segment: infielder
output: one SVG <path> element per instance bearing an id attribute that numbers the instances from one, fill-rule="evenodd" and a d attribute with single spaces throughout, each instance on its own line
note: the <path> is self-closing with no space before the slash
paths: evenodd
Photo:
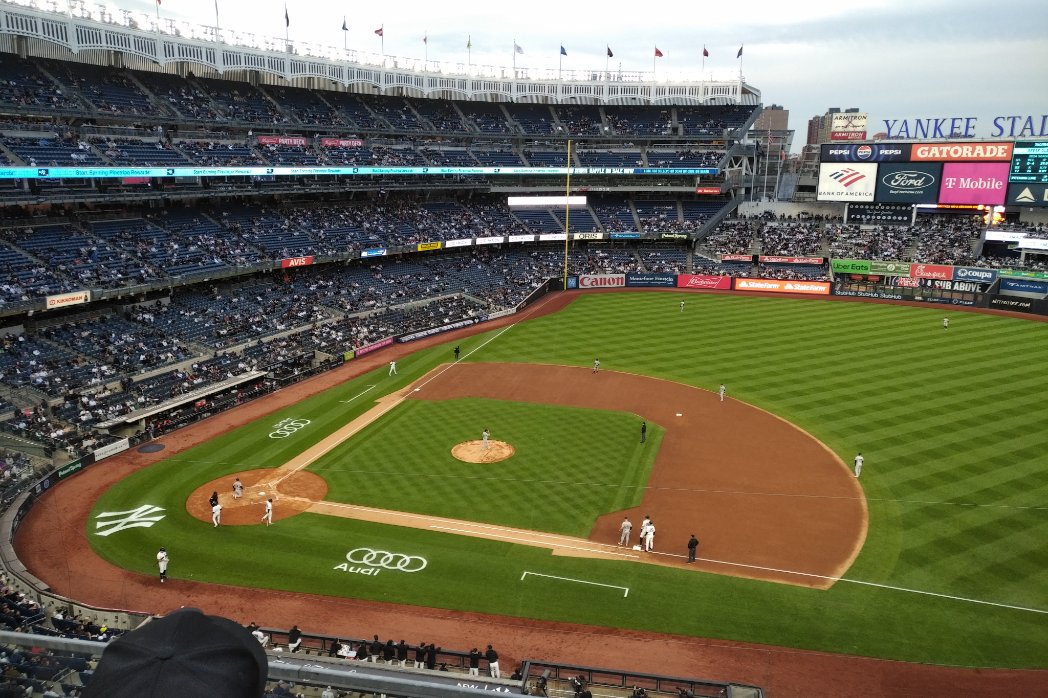
<path id="1" fill-rule="evenodd" d="M 233 484 L 232 489 L 233 489 L 234 499 L 241 499 L 243 492 L 243 485 L 239 478 L 236 478 Z"/>
<path id="2" fill-rule="evenodd" d="M 397 366 L 395 360 L 391 360 L 389 366 L 389 376 L 396 375 L 397 373 Z"/>
<path id="3" fill-rule="evenodd" d="M 592 371 L 593 373 L 597 373 L 599 371 L 600 367 L 600 363 L 598 358 L 595 358 Z"/>
<path id="4" fill-rule="evenodd" d="M 624 517 L 623 521 L 620 525 L 620 537 L 618 545 L 628 547 L 630 534 L 632 529 L 632 524 L 628 517 Z"/>
<path id="5" fill-rule="evenodd" d="M 723 402 L 725 398 L 726 392 L 726 387 L 724 384 L 720 384 L 718 393 L 719 395 L 720 401 Z"/>
<path id="6" fill-rule="evenodd" d="M 220 524 L 221 512 L 222 505 L 217 503 L 212 506 L 212 516 L 213 526 L 217 528 Z"/>
<path id="7" fill-rule="evenodd" d="M 483 450 L 487 450 L 489 447 L 489 441 L 490 435 L 489 431 L 485 428 L 482 433 Z"/>
<path id="8" fill-rule="evenodd" d="M 266 501 L 265 506 L 265 511 L 263 515 L 262 519 L 266 524 L 268 526 L 272 524 L 273 506 L 273 502 L 272 497 Z"/>
<path id="9" fill-rule="evenodd" d="M 860 451 L 855 457 L 854 460 L 854 473 L 856 478 L 860 477 L 862 467 L 864 459 Z"/>
<path id="10" fill-rule="evenodd" d="M 161 547 L 156 555 L 159 572 L 160 583 L 164 583 L 166 580 L 166 573 L 169 561 L 169 557 L 165 547 Z"/>

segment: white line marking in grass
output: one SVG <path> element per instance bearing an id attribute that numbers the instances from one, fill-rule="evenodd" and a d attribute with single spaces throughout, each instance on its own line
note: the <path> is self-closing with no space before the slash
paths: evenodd
<path id="1" fill-rule="evenodd" d="M 784 574 L 829 580 L 879 588 L 889 590 L 935 597 L 975 604 L 983 605 L 1041 614 L 1048 614 L 1048 609 L 1042 609 L 982 600 L 978 599 L 872 582 L 796 571 L 699 557 L 698 560 L 715 564 L 767 571 Z M 656 554 L 671 557 L 684 558 L 684 555 L 652 552 Z"/>
<path id="2" fill-rule="evenodd" d="M 628 597 L 629 589 L 630 588 L 621 586 L 594 582 L 590 581 L 551 575 L 542 574 L 528 571 L 524 571 L 520 581 L 523 581 L 529 575 L 560 580 L 611 588 L 620 589 L 624 590 L 624 598 Z"/>
<path id="3" fill-rule="evenodd" d="M 341 403 L 348 403 L 353 401 L 362 396 L 377 386 L 375 385 L 369 385 L 366 389 L 357 395 L 347 400 L 338 401 Z"/>

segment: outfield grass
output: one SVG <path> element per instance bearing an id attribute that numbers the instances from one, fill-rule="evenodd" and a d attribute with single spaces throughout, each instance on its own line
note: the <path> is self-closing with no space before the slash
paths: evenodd
<path id="1" fill-rule="evenodd" d="M 604 366 L 711 388 L 724 381 L 731 395 L 773 411 L 815 434 L 848 462 L 858 449 L 867 457 L 862 482 L 869 501 L 870 527 L 864 548 L 844 580 L 826 592 L 629 563 L 557 558 L 540 549 L 305 514 L 271 527 L 213 528 L 185 514 L 185 496 L 203 481 L 248 467 L 280 464 L 363 410 L 366 402 L 339 403 L 374 383 L 383 394 L 451 356 L 448 346 L 428 350 L 397 363 L 402 376 L 387 379 L 384 368 L 298 405 L 280 415 L 313 419 L 309 427 L 277 444 L 264 436 L 278 416 L 243 428 L 144 471 L 112 488 L 94 510 L 120 510 L 148 503 L 168 508 L 168 517 L 155 527 L 128 530 L 108 538 L 88 536 L 102 556 L 131 569 L 153 573 L 155 548 L 165 543 L 172 552 L 171 576 L 500 613 L 751 641 L 910 660 L 974 666 L 1048 667 L 1048 615 L 889 588 L 895 587 L 1048 611 L 1048 431 L 1044 398 L 1048 385 L 1048 325 L 1009 318 L 951 312 L 951 328 L 942 331 L 942 309 L 804 300 L 661 293 L 583 295 L 565 311 L 495 333 L 460 342 L 467 360 L 557 363 L 589 366 L 596 355 Z M 430 564 L 423 574 L 367 577 L 333 569 L 358 544 L 426 556 Z M 605 599 L 586 586 L 520 576 L 522 569 L 631 587 L 629 599 Z M 259 544 L 281 552 L 261 568 L 240 563 Z M 461 401 L 461 427 L 467 438 L 477 438 L 471 401 Z M 355 445 L 375 460 L 384 438 L 363 438 Z M 396 427 L 376 424 L 376 435 Z"/>

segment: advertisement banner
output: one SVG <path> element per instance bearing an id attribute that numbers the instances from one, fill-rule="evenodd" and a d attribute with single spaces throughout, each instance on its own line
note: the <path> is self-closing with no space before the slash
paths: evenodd
<path id="1" fill-rule="evenodd" d="M 839 296 L 856 297 L 880 299 L 899 300 L 904 300 L 904 296 L 897 292 L 889 290 L 856 290 L 844 288 L 835 288 L 833 294 Z"/>
<path id="2" fill-rule="evenodd" d="M 472 246 L 474 240 L 470 239 L 457 239 L 453 240 L 444 240 L 444 248 L 451 248 Z"/>
<path id="3" fill-rule="evenodd" d="M 568 276 L 566 280 L 565 290 L 578 289 L 578 276 Z"/>
<path id="4" fill-rule="evenodd" d="M 1048 250 L 1048 239 L 1027 237 L 1020 240 L 1015 244 L 1018 249 L 1033 250 Z"/>
<path id="5" fill-rule="evenodd" d="M 826 163 L 833 162 L 874 162 L 897 161 L 909 161 L 910 145 L 902 143 L 887 143 L 885 144 L 822 144 L 820 151 L 820 162 Z"/>
<path id="6" fill-rule="evenodd" d="M 1036 207 L 1048 207 L 1048 183 L 1012 183 L 1008 188 L 1006 203 L 1010 205 Z"/>
<path id="7" fill-rule="evenodd" d="M 1007 187 L 1007 180 L 1009 165 L 1005 163 L 944 163 L 939 202 L 946 204 L 976 204 L 999 205 L 1004 203 Z"/>
<path id="8" fill-rule="evenodd" d="M 1013 297 L 1001 295 L 1003 296 L 995 296 L 990 299 L 988 307 L 996 309 L 1021 312 L 1036 312 L 1034 307 L 1035 301 L 1027 298 Z"/>
<path id="9" fill-rule="evenodd" d="M 514 235 L 508 235 L 508 242 L 512 243 L 517 242 L 532 242 L 535 240 L 536 236 L 532 234 L 518 234 Z"/>
<path id="10" fill-rule="evenodd" d="M 352 349 L 347 351 L 343 352 L 343 361 L 346 362 L 353 360 L 355 357 L 355 353 Z"/>
<path id="11" fill-rule="evenodd" d="M 721 255 L 721 262 L 753 262 L 753 255 L 745 254 L 725 254 Z"/>
<path id="12" fill-rule="evenodd" d="M 386 248 L 373 248 L 375 249 L 361 250 L 361 258 L 375 257 L 379 257 L 384 256 L 388 253 Z"/>
<path id="13" fill-rule="evenodd" d="M 982 268 L 958 267 L 953 267 L 953 280 L 958 281 L 967 281 L 984 284 L 991 284 L 997 279 L 997 271 L 992 269 Z"/>
<path id="14" fill-rule="evenodd" d="M 831 131 L 830 136 L 830 140 L 835 142 L 846 141 L 865 141 L 867 135 L 866 131 L 845 131 L 841 132 L 837 131 Z"/>
<path id="15" fill-rule="evenodd" d="M 766 279 L 740 278 L 735 278 L 735 289 L 739 290 L 781 293 L 811 294 L 818 295 L 830 295 L 830 282 Z"/>
<path id="16" fill-rule="evenodd" d="M 259 145 L 279 145 L 302 146 L 308 145 L 308 139 L 304 137 L 269 136 L 261 135 L 256 137 Z"/>
<path id="17" fill-rule="evenodd" d="M 545 233 L 538 236 L 539 241 L 567 241 L 567 233 Z"/>
<path id="18" fill-rule="evenodd" d="M 876 188 L 877 165 L 869 163 L 844 164 L 822 163 L 820 166 L 817 193 L 817 199 L 821 201 L 873 201 Z"/>
<path id="19" fill-rule="evenodd" d="M 721 188 L 718 186 L 697 186 L 695 189 L 695 193 L 701 195 L 717 195 L 721 194 Z"/>
<path id="20" fill-rule="evenodd" d="M 990 285 L 972 281 L 960 281 L 923 278 L 919 279 L 921 287 L 952 291 L 975 293 L 981 293 L 986 291 Z"/>
<path id="21" fill-rule="evenodd" d="M 658 239 L 663 240 L 688 240 L 690 236 L 686 233 L 678 232 L 665 232 L 659 234 Z"/>
<path id="22" fill-rule="evenodd" d="M 911 149 L 911 161 L 974 162 L 1011 162 L 1013 143 L 1009 142 L 988 142 L 976 143 L 964 142 L 962 143 L 923 143 L 913 145 Z"/>
<path id="23" fill-rule="evenodd" d="M 130 446 L 128 438 L 125 438 L 115 442 L 101 447 L 93 451 L 94 460 L 97 462 L 103 459 L 127 450 Z"/>
<path id="24" fill-rule="evenodd" d="M 704 289 L 715 290 L 730 290 L 732 277 L 726 276 L 696 275 L 694 274 L 681 274 L 677 276 L 677 284 L 678 288 Z"/>
<path id="25" fill-rule="evenodd" d="M 1048 282 L 1029 280 L 1024 279 L 1002 278 L 1000 287 L 1002 291 L 1007 291 L 1015 293 L 1027 293 L 1041 295 L 1048 294 Z"/>
<path id="26" fill-rule="evenodd" d="M 580 289 L 585 288 L 600 288 L 625 287 L 626 274 L 603 274 L 599 275 L 578 275 L 578 286 Z"/>
<path id="27" fill-rule="evenodd" d="M 78 291 L 47 296 L 45 301 L 47 310 L 55 309 L 63 307 L 82 304 L 90 302 L 91 294 L 89 290 Z"/>
<path id="28" fill-rule="evenodd" d="M 997 270 L 1000 277 L 1020 278 L 1043 279 L 1048 279 L 1048 272 L 1039 272 L 1019 270 L 1003 269 L 1005 270 Z"/>
<path id="29" fill-rule="evenodd" d="M 910 268 L 909 276 L 916 278 L 931 279 L 949 280 L 953 278 L 953 267 L 949 265 L 911 264 Z"/>
<path id="30" fill-rule="evenodd" d="M 71 461 L 57 470 L 56 475 L 56 479 L 60 481 L 80 471 L 84 466 L 82 459 L 75 459 L 77 460 Z"/>
<path id="31" fill-rule="evenodd" d="M 475 239 L 475 244 L 478 245 L 501 244 L 504 240 L 504 236 L 487 236 L 481 237 Z"/>
<path id="32" fill-rule="evenodd" d="M 874 224 L 897 225 L 911 225 L 913 218 L 913 206 L 909 204 L 893 203 L 848 203 L 845 222 L 849 224 L 869 225 Z"/>
<path id="33" fill-rule="evenodd" d="M 368 345 L 354 349 L 354 353 L 356 357 L 360 357 L 382 348 L 392 345 L 394 340 L 390 337 Z"/>
<path id="34" fill-rule="evenodd" d="M 603 239 L 603 233 L 599 232 L 583 232 L 579 233 L 574 233 L 571 237 L 575 240 L 599 240 Z"/>
<path id="35" fill-rule="evenodd" d="M 517 312 L 515 308 L 502 309 L 504 310 L 495 311 L 490 313 L 486 316 L 486 320 L 492 320 L 511 315 Z"/>
<path id="36" fill-rule="evenodd" d="M 364 144 L 362 140 L 358 139 L 326 138 L 321 138 L 320 142 L 322 147 L 331 147 L 354 148 L 363 147 Z"/>
<path id="37" fill-rule="evenodd" d="M 417 243 L 417 251 L 430 251 L 437 250 L 441 249 L 443 245 L 442 241 L 429 241 L 431 242 Z"/>
<path id="38" fill-rule="evenodd" d="M 626 273 L 626 287 L 677 287 L 677 282 L 676 275 L 667 273 Z"/>
<path id="39" fill-rule="evenodd" d="M 431 328 L 401 336 L 396 341 L 403 343 L 430 336 L 465 327 L 475 324 L 476 319 L 469 318 L 445 325 Z"/>
<path id="40" fill-rule="evenodd" d="M 641 236 L 639 232 L 613 232 L 609 234 L 610 239 L 639 239 Z"/>
<path id="41" fill-rule="evenodd" d="M 890 163 L 879 166 L 875 200 L 881 202 L 900 202 L 913 204 L 924 203 L 937 203 L 942 173 L 942 165 L 937 163 L 928 163 L 924 164 L 910 163 L 902 164 Z"/>
<path id="42" fill-rule="evenodd" d="M 907 262 L 882 261 L 870 260 L 870 273 L 875 275 L 890 276 L 897 276 L 910 277 L 911 263 Z"/>
<path id="43" fill-rule="evenodd" d="M 758 258 L 761 263 L 788 264 L 820 265 L 824 263 L 825 259 L 821 257 L 793 257 L 771 256 L 761 256 Z"/>
<path id="44" fill-rule="evenodd" d="M 865 140 L 867 128 L 868 114 L 860 112 L 846 112 L 832 114 L 830 126 L 831 140 Z"/>
<path id="45" fill-rule="evenodd" d="M 289 268 L 307 266 L 312 265 L 314 261 L 314 256 L 305 256 L 303 257 L 287 258 L 281 260 L 281 268 Z"/>
<path id="46" fill-rule="evenodd" d="M 870 262 L 866 260 L 836 259 L 831 259 L 831 269 L 836 274 L 858 274 L 865 275 L 870 273 Z"/>

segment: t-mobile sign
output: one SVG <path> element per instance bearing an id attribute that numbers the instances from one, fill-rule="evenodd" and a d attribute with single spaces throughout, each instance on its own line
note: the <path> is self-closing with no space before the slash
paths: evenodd
<path id="1" fill-rule="evenodd" d="M 948 204 L 969 204 L 1000 205 L 1004 203 L 1007 189 L 1007 180 L 1010 163 L 944 163 L 939 199 L 939 203 Z"/>

